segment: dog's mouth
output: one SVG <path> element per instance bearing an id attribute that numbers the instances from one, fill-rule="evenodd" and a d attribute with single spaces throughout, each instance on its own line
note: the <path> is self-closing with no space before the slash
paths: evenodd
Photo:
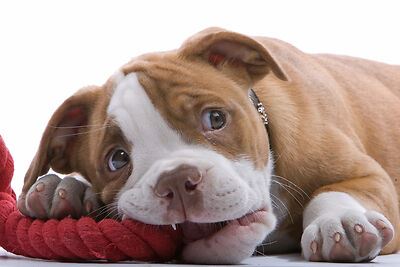
<path id="1" fill-rule="evenodd" d="M 209 238 L 216 234 L 224 229 L 229 226 L 243 227 L 248 226 L 253 223 L 262 223 L 262 219 L 267 211 L 265 209 L 261 209 L 254 212 L 247 213 L 247 214 L 239 218 L 232 220 L 210 223 L 198 223 L 187 221 L 178 225 L 182 230 L 183 236 L 183 240 L 184 244 L 192 243 L 198 240 L 203 239 Z M 173 228 L 176 228 L 176 225 L 172 225 Z"/>
<path id="2" fill-rule="evenodd" d="M 194 242 L 198 240 L 210 237 L 225 227 L 228 223 L 227 221 L 220 222 L 214 223 L 196 223 L 187 221 L 178 225 L 182 228 L 183 236 L 183 240 L 184 244 L 186 244 Z"/>

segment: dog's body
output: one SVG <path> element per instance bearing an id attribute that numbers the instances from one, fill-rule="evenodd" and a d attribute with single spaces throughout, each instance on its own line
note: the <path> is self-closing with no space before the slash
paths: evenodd
<path id="1" fill-rule="evenodd" d="M 73 96 L 58 109 L 49 123 L 36 156 L 27 174 L 19 205 L 22 212 L 38 217 L 61 217 L 78 206 L 64 205 L 65 190 L 60 193 L 58 179 L 43 184 L 40 179 L 33 187 L 37 177 L 46 173 L 50 167 L 61 173 L 78 172 L 91 182 L 94 190 L 105 204 L 116 203 L 120 215 L 155 224 L 181 224 L 185 234 L 183 257 L 186 261 L 216 263 L 237 262 L 250 255 L 254 250 L 275 227 L 276 217 L 272 214 L 273 206 L 278 220 L 277 228 L 267 237 L 263 252 L 286 252 L 301 249 L 306 259 L 316 261 L 363 261 L 373 259 L 379 252 L 392 253 L 400 248 L 399 202 L 400 153 L 400 67 L 347 57 L 306 54 L 281 41 L 265 38 L 252 38 L 218 29 L 208 29 L 187 40 L 179 50 L 142 56 L 129 62 L 103 86 L 86 89 Z M 248 97 L 250 87 L 254 90 L 266 109 L 269 121 L 268 134 Z M 85 202 L 92 194 L 82 187 L 80 196 L 87 211 L 91 211 L 96 204 Z M 229 221 L 217 229 L 214 222 Z M 51 192 L 51 197 L 41 197 L 40 192 Z"/>
<path id="2" fill-rule="evenodd" d="M 262 38 L 260 40 L 278 60 L 292 81 L 288 86 L 276 85 L 266 79 L 265 83 L 255 86 L 256 90 L 267 108 L 271 123 L 270 141 L 276 158 L 274 172 L 278 175 L 290 180 L 290 183 L 277 177 L 277 181 L 290 186 L 286 189 L 279 185 L 272 186 L 272 192 L 283 200 L 291 214 L 292 219 L 286 215 L 275 235 L 270 236 L 271 240 L 276 242 L 266 247 L 266 251 L 270 250 L 280 252 L 298 247 L 303 230 L 300 226 L 303 216 L 303 208 L 309 199 L 302 190 L 312 197 L 322 192 L 332 191 L 345 192 L 356 198 L 364 208 L 382 212 L 396 227 L 395 231 L 399 232 L 398 209 L 398 196 L 400 192 L 399 144 L 400 136 L 400 66 L 392 66 L 366 60 L 341 56 L 305 54 L 289 45 L 279 41 Z M 397 236 L 387 248 L 385 252 L 393 252 L 399 248 L 399 240 Z M 283 213 L 287 213 L 284 207 L 280 207 Z M 302 188 L 296 188 L 291 182 Z M 326 209 L 331 208 L 327 202 Z M 278 206 L 283 205 L 276 201 Z"/>

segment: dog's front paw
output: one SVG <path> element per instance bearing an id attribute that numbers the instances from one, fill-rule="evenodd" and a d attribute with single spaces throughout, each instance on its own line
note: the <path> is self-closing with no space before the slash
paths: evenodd
<path id="1" fill-rule="evenodd" d="M 301 243 L 303 255 L 307 260 L 314 261 L 351 262 L 360 262 L 369 261 L 375 258 L 386 244 L 390 242 L 394 235 L 394 229 L 391 223 L 380 213 L 373 211 L 368 211 L 364 213 L 357 211 L 349 211 L 340 216 L 336 216 L 332 214 L 321 216 L 319 217 L 306 227 L 303 233 Z"/>
<path id="2" fill-rule="evenodd" d="M 259 211 L 245 216 L 239 219 L 231 221 L 219 231 L 210 236 L 193 242 L 186 245 L 183 250 L 182 256 L 184 261 L 192 263 L 211 264 L 231 264 L 238 263 L 250 256 L 251 256 L 255 249 L 264 239 L 270 231 L 272 231 L 275 226 L 276 222 L 275 216 L 265 211 Z"/>
<path id="3" fill-rule="evenodd" d="M 60 179 L 57 175 L 49 174 L 39 179 L 29 190 L 26 195 L 19 196 L 18 205 L 19 210 L 25 215 L 36 218 L 43 219 L 47 219 L 51 218 L 60 219 L 69 216 L 74 218 L 78 218 L 84 215 L 89 215 L 100 207 L 100 203 L 92 188 L 80 181 L 72 177 L 65 177 L 64 179 Z"/>

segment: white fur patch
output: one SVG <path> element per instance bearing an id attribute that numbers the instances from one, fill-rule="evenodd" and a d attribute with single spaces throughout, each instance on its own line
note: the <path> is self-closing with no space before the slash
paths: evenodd
<path id="1" fill-rule="evenodd" d="M 221 154 L 204 146 L 185 143 L 177 131 L 171 128 L 166 121 L 155 108 L 144 89 L 140 84 L 135 73 L 124 76 L 119 73 L 116 77 L 116 88 L 108 109 L 109 115 L 113 116 L 127 139 L 133 144 L 131 158 L 134 167 L 131 175 L 117 196 L 119 211 L 126 216 L 151 224 L 172 224 L 190 220 L 194 222 L 214 222 L 234 219 L 261 208 L 272 211 L 269 194 L 272 166 L 272 157 L 263 171 L 255 170 L 253 163 L 248 160 L 240 158 L 234 161 L 228 159 Z M 153 190 L 161 173 L 172 170 L 183 164 L 187 164 L 197 167 L 203 175 L 203 180 L 197 190 L 201 190 L 203 194 L 203 209 L 195 210 L 191 207 L 187 207 L 185 218 L 183 214 L 176 214 L 168 210 L 168 202 L 156 196 Z"/>
<path id="2" fill-rule="evenodd" d="M 317 218 L 323 215 L 330 214 L 338 217 L 350 210 L 365 212 L 365 208 L 356 200 L 347 193 L 339 192 L 326 192 L 318 195 L 312 199 L 306 208 L 303 214 L 303 228 L 304 228 L 314 221 Z"/>

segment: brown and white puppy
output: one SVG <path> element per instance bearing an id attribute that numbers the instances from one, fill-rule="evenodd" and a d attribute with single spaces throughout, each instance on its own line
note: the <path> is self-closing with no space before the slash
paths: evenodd
<path id="1" fill-rule="evenodd" d="M 25 214 L 41 218 L 85 215 L 92 212 L 100 204 L 92 199 L 98 195 L 102 205 L 116 209 L 119 216 L 132 218 L 151 224 L 178 225 L 183 229 L 185 241 L 182 257 L 185 261 L 201 263 L 236 263 L 250 256 L 259 245 L 265 253 L 295 251 L 301 248 L 305 259 L 313 261 L 340 261 L 357 262 L 371 260 L 380 253 L 392 253 L 399 249 L 399 239 L 400 119 L 400 67 L 342 56 L 305 54 L 287 43 L 269 38 L 252 38 L 215 27 L 194 35 L 177 50 L 140 56 L 125 65 L 102 86 L 84 88 L 63 103 L 54 114 L 45 131 L 37 153 L 27 173 L 23 190 L 18 205 Z M 270 123 L 268 133 L 248 96 L 252 87 L 268 112 Z M 77 171 L 91 183 L 91 189 L 72 179 L 60 180 L 51 175 L 37 181 L 37 177 L 46 174 L 50 168 L 57 172 L 67 174 Z"/>

